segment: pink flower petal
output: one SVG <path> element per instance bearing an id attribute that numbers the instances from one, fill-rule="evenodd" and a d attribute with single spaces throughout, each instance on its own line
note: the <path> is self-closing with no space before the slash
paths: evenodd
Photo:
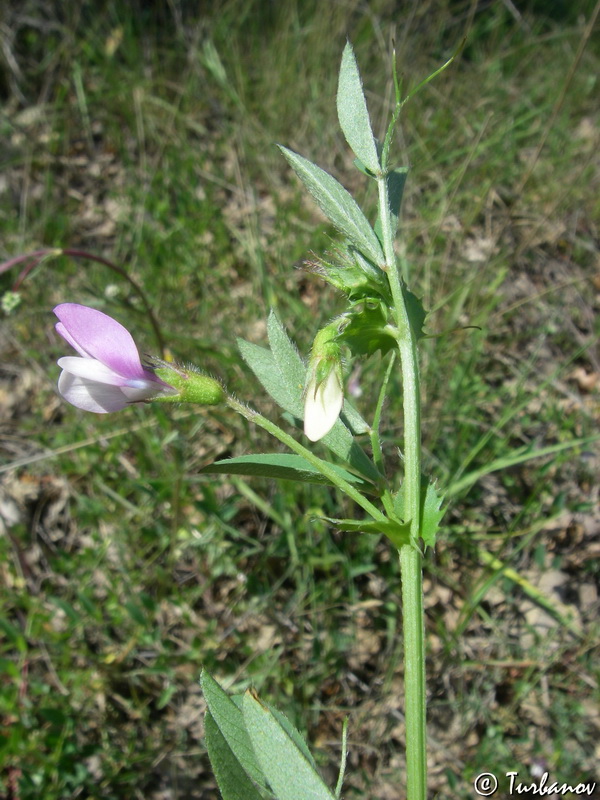
<path id="1" fill-rule="evenodd" d="M 118 322 L 102 312 L 82 305 L 71 303 L 64 303 L 55 307 L 54 312 L 60 321 L 56 328 L 59 334 L 83 356 L 98 360 L 111 370 L 125 377 L 149 378 L 151 374 L 143 369 L 137 348 L 131 334 Z"/>
<path id="2" fill-rule="evenodd" d="M 82 357 L 87 358 L 89 357 L 87 353 L 82 349 L 68 332 L 65 328 L 63 324 L 59 322 L 55 325 L 55 329 Z"/>

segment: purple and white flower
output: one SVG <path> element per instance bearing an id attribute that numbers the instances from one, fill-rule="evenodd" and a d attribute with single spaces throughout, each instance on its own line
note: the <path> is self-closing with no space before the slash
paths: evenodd
<path id="1" fill-rule="evenodd" d="M 55 326 L 57 331 L 80 355 L 60 358 L 58 364 L 62 370 L 58 383 L 58 390 L 62 397 L 77 408 L 94 413 L 107 413 L 120 410 L 131 404 L 147 401 L 161 396 L 177 394 L 177 390 L 163 381 L 152 372 L 142 366 L 138 350 L 130 333 L 118 322 L 109 316 L 95 309 L 74 303 L 64 303 L 55 307 L 54 312 L 60 321 Z"/>

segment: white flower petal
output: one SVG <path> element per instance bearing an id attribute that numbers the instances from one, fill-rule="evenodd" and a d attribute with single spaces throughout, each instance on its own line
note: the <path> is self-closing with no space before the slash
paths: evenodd
<path id="1" fill-rule="evenodd" d="M 343 403 L 343 393 L 337 373 L 333 369 L 326 379 L 315 389 L 314 380 L 307 386 L 304 414 L 304 432 L 308 439 L 314 442 L 324 437 L 332 428 L 339 416 Z"/>
<path id="2" fill-rule="evenodd" d="M 93 381 L 102 384 L 117 386 L 122 386 L 128 383 L 127 379 L 112 370 L 99 361 L 91 358 L 81 358 L 72 356 L 58 358 L 58 366 L 72 375 L 88 381 Z"/>
<path id="3" fill-rule="evenodd" d="M 58 390 L 62 397 L 74 406 L 88 412 L 99 413 L 107 413 L 120 410 L 129 405 L 130 401 L 124 394 L 120 387 L 88 380 L 63 371 L 59 377 Z"/>

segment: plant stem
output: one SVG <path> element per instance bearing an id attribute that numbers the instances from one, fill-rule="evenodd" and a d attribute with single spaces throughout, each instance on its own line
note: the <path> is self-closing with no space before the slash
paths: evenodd
<path id="1" fill-rule="evenodd" d="M 398 348 L 400 353 L 403 387 L 404 443 L 404 516 L 410 523 L 410 543 L 399 549 L 401 573 L 403 618 L 406 748 L 407 800 L 425 800 L 427 791 L 425 646 L 422 577 L 422 558 L 419 546 L 421 527 L 421 441 L 419 373 L 416 335 L 411 325 L 403 287 L 393 246 L 394 236 L 389 201 L 387 177 L 385 171 L 377 179 L 379 191 L 379 209 L 385 258 L 384 268 L 388 275 L 394 306 L 394 315 L 398 331 Z"/>
<path id="2" fill-rule="evenodd" d="M 426 694 L 424 634 L 424 622 L 421 553 L 411 545 L 405 545 L 400 550 L 402 590 L 404 654 L 405 718 L 407 787 L 407 800 L 427 800 L 427 750 L 426 727 Z"/>
<path id="3" fill-rule="evenodd" d="M 354 487 L 334 470 L 329 463 L 321 459 L 274 423 L 259 413 L 230 396 L 227 400 L 227 405 L 249 421 L 254 423 L 261 427 L 285 445 L 291 450 L 304 458 L 332 483 L 364 509 L 376 522 L 385 522 L 388 518 Z"/>

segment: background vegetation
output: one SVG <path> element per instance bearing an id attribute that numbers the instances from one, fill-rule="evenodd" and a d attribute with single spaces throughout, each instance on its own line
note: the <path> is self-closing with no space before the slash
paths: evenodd
<path id="1" fill-rule="evenodd" d="M 339 309 L 337 294 L 301 268 L 304 260 L 335 238 L 272 144 L 282 142 L 327 168 L 362 198 L 366 189 L 337 127 L 334 102 L 337 71 L 346 36 L 355 44 L 376 131 L 383 131 L 392 96 L 390 56 L 393 39 L 405 85 L 412 86 L 446 60 L 466 34 L 462 58 L 407 106 L 397 141 L 397 162 L 411 164 L 400 244 L 430 315 L 423 362 L 425 459 L 451 500 L 443 538 L 426 563 L 431 785 L 436 798 L 470 798 L 476 773 L 518 771 L 525 781 L 541 769 L 566 782 L 594 780 L 598 758 L 598 598 L 600 574 L 599 452 L 592 439 L 598 418 L 600 260 L 598 253 L 598 39 L 591 36 L 596 5 L 586 2 L 439 0 L 154 2 L 22 0 L 0 10 L 1 115 L 0 258 L 7 259 L 45 246 L 84 249 L 117 262 L 143 288 L 171 353 L 222 377 L 242 397 L 270 409 L 258 386 L 236 356 L 235 336 L 264 342 L 266 313 L 274 306 L 305 355 L 316 327 Z M 56 396 L 57 359 L 65 348 L 53 331 L 52 306 L 65 300 L 94 305 L 127 324 L 146 353 L 160 350 L 139 297 L 121 277 L 100 264 L 62 257 L 37 265 L 20 288 L 20 305 L 4 316 L 1 330 L 0 437 L 3 459 L 0 504 L 0 795 L 10 799 L 217 798 L 203 746 L 201 665 L 236 691 L 251 683 L 290 716 L 314 744 L 329 782 L 336 775 L 342 719 L 350 715 L 349 766 L 344 796 L 396 800 L 403 795 L 402 667 L 386 666 L 401 655 L 398 567 L 387 543 L 372 536 L 341 535 L 319 520 L 353 513 L 327 488 L 200 476 L 199 469 L 217 458 L 273 446 L 231 414 L 143 407 L 100 418 L 69 408 Z M 360 408 L 368 409 L 378 389 L 379 364 L 347 366 Z M 385 454 L 394 464 L 401 441 L 399 384 L 395 384 L 387 406 Z M 13 289 L 19 266 L 0 275 L 2 291 Z"/>

